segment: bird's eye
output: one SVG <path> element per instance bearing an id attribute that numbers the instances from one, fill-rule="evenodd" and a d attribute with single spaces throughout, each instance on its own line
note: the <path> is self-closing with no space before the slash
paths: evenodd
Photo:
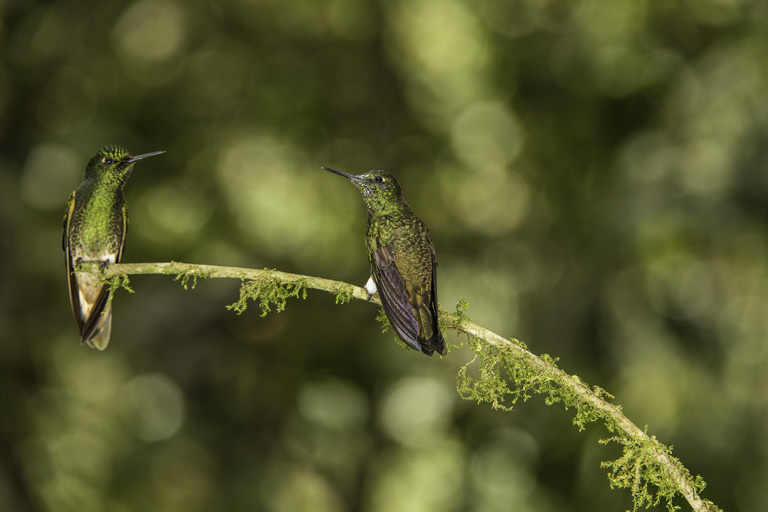
<path id="1" fill-rule="evenodd" d="M 384 178 L 380 176 L 376 176 L 374 179 L 375 184 L 376 183 L 380 183 L 384 182 Z"/>
<path id="2" fill-rule="evenodd" d="M 110 165 L 113 163 L 113 159 L 109 157 L 104 157 L 102 160 L 103 163 L 109 165 Z"/>

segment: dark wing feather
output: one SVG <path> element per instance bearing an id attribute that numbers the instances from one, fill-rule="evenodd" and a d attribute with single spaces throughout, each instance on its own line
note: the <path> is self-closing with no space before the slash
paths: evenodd
<path id="1" fill-rule="evenodd" d="M 439 328 L 438 319 L 437 281 L 436 272 L 438 264 L 436 253 L 430 237 L 428 231 L 425 230 L 425 240 L 431 252 L 432 260 L 431 294 L 429 304 L 433 325 L 433 336 L 427 341 L 431 349 L 438 352 L 441 355 L 446 355 L 447 351 L 445 341 Z"/>
<path id="2" fill-rule="evenodd" d="M 64 218 L 62 243 L 62 247 L 65 253 L 65 262 L 67 270 L 70 301 L 72 311 L 80 332 L 83 330 L 83 324 L 82 313 L 80 306 L 78 287 L 74 271 L 74 263 L 71 256 L 68 242 L 71 218 L 74 211 L 76 200 L 76 192 L 73 192 L 69 198 Z"/>
<path id="3" fill-rule="evenodd" d="M 416 350 L 423 350 L 418 340 L 418 323 L 413 313 L 413 309 L 410 303 L 404 280 L 395 265 L 392 243 L 373 250 L 372 267 L 372 272 L 384 309 L 395 332 L 405 343 Z"/>
<path id="4" fill-rule="evenodd" d="M 124 201 L 123 203 L 121 211 L 123 223 L 122 228 L 122 234 L 119 248 L 116 257 L 115 262 L 118 263 L 121 261 L 122 255 L 125 247 L 125 243 L 128 224 L 127 205 Z"/>
<path id="5" fill-rule="evenodd" d="M 88 318 L 81 330 L 82 343 L 87 343 L 91 338 L 102 330 L 102 314 L 109 300 L 111 293 L 110 287 L 105 285 L 101 289 Z"/>
<path id="6" fill-rule="evenodd" d="M 69 226 L 71 217 L 74 210 L 76 194 L 76 191 L 70 195 L 65 210 L 65 214 L 63 218 L 62 243 L 62 250 L 66 252 L 68 247 Z"/>

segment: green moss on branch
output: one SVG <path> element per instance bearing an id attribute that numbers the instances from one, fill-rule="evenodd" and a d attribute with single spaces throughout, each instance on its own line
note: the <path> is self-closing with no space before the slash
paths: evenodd
<path id="1" fill-rule="evenodd" d="M 578 376 L 566 373 L 557 366 L 557 359 L 546 355 L 538 356 L 528 351 L 525 344 L 515 339 L 506 339 L 472 322 L 466 313 L 467 303 L 460 300 L 455 313 L 441 312 L 440 327 L 466 335 L 466 345 L 476 353 L 474 359 L 459 369 L 457 389 L 462 398 L 488 403 L 496 409 L 509 410 L 521 399 L 525 401 L 535 395 L 542 395 L 547 404 L 562 403 L 566 408 L 575 410 L 573 422 L 581 431 L 590 423 L 602 423 L 611 436 L 600 442 L 618 444 L 622 450 L 621 457 L 601 464 L 609 470 L 609 485 L 630 490 L 632 494 L 634 510 L 662 503 L 671 511 L 678 509 L 673 500 L 681 495 L 694 511 L 714 512 L 721 509 L 698 495 L 706 486 L 700 476 L 692 477 L 679 460 L 671 455 L 672 450 L 638 427 L 622 414 L 620 407 L 611 403 L 612 396 L 600 387 L 589 388 Z M 284 309 L 289 298 L 306 298 L 307 289 L 323 290 L 335 295 L 337 303 L 347 303 L 353 299 L 370 300 L 364 288 L 337 281 L 276 271 L 168 262 L 137 264 L 114 264 L 102 269 L 96 263 L 84 263 L 77 269 L 99 275 L 114 289 L 125 288 L 130 291 L 128 275 L 141 274 L 164 274 L 174 276 L 184 288 L 195 287 L 198 278 L 231 278 L 241 280 L 240 298 L 228 308 L 240 314 L 245 310 L 249 301 L 258 301 L 263 317 L 274 308 L 279 312 Z M 380 305 L 376 296 L 369 301 Z M 385 316 L 381 321 L 384 326 L 388 326 Z"/>

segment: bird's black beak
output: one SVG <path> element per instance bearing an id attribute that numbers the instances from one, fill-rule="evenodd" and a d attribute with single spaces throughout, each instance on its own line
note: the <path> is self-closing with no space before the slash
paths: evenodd
<path id="1" fill-rule="evenodd" d="M 321 167 L 322 169 L 339 175 L 347 178 L 353 181 L 353 182 L 359 179 L 356 176 L 340 171 L 331 168 L 325 167 Z"/>
<path id="2" fill-rule="evenodd" d="M 165 153 L 165 151 L 157 151 L 149 153 L 134 156 L 129 159 L 124 162 L 126 163 L 130 163 L 146 158 L 158 155 Z"/>

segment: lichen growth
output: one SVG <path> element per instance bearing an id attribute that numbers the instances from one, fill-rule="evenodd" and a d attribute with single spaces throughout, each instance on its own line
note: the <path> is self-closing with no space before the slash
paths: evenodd
<path id="1" fill-rule="evenodd" d="M 509 411 L 521 400 L 525 401 L 534 394 L 543 395 L 548 406 L 558 402 L 575 410 L 573 424 L 582 432 L 590 423 L 603 423 L 608 431 L 615 436 L 600 441 L 604 444 L 615 441 L 622 449 L 621 457 L 601 464 L 610 470 L 608 477 L 611 487 L 630 489 L 634 511 L 664 503 L 669 511 L 677 510 L 673 500 L 682 493 L 677 480 L 670 472 L 670 464 L 663 463 L 660 454 L 666 456 L 676 470 L 698 495 L 706 484 L 698 475 L 694 479 L 679 460 L 671 456 L 671 449 L 652 438 L 633 437 L 623 430 L 614 412 L 595 405 L 597 399 L 604 401 L 614 398 L 599 386 L 591 388 L 576 376 L 566 375 L 556 365 L 557 359 L 545 354 L 539 357 L 511 346 L 494 344 L 471 334 L 461 327 L 465 322 L 466 303 L 459 303 L 456 315 L 448 315 L 452 328 L 467 335 L 467 344 L 475 353 L 475 357 L 458 371 L 457 392 L 464 399 L 488 403 L 494 408 Z M 705 502 L 708 510 L 714 512 L 720 509 L 710 502 Z M 511 343 L 524 349 L 524 343 L 511 339 Z M 574 385 L 574 381 L 584 386 Z"/>
<path id="2" fill-rule="evenodd" d="M 195 269 L 189 269 L 179 273 L 174 277 L 174 281 L 180 281 L 182 287 L 186 290 L 190 289 L 195 289 L 199 277 L 203 279 L 210 277 L 211 272 L 207 272 Z M 191 285 L 190 284 L 190 279 L 192 280 Z"/>
<path id="3" fill-rule="evenodd" d="M 185 290 L 189 290 L 188 286 L 190 278 L 192 279 L 192 283 L 191 288 L 195 289 L 197 282 L 197 277 L 194 273 L 184 272 L 185 273 L 180 273 L 175 276 L 174 281 L 180 281 L 182 286 Z"/>
<path id="4" fill-rule="evenodd" d="M 130 285 L 131 281 L 128 278 L 128 274 L 120 274 L 110 277 L 105 277 L 102 271 L 99 276 L 99 277 L 109 289 L 109 296 L 107 299 L 107 303 L 101 313 L 102 314 L 109 310 L 109 307 L 112 303 L 112 301 L 115 297 L 115 292 L 121 288 L 125 290 L 129 293 L 134 293 Z"/>
<path id="5" fill-rule="evenodd" d="M 557 367 L 557 359 L 547 355 L 537 356 L 528 351 L 524 343 L 515 339 L 504 340 L 493 333 L 473 324 L 467 314 L 467 301 L 457 302 L 455 314 L 440 310 L 440 327 L 444 330 L 454 330 L 466 335 L 466 346 L 475 352 L 475 357 L 458 371 L 457 390 L 462 398 L 491 404 L 494 409 L 510 410 L 520 399 L 524 401 L 536 394 L 543 395 L 546 404 L 562 403 L 566 409 L 574 408 L 573 424 L 581 431 L 591 423 L 602 423 L 611 437 L 601 440 L 602 444 L 616 443 L 621 450 L 619 458 L 600 464 L 607 469 L 610 487 L 628 489 L 632 494 L 633 510 L 664 504 L 669 512 L 680 509 L 674 503 L 684 493 L 696 510 L 721 511 L 712 502 L 697 497 L 706 485 L 700 476 L 692 477 L 688 470 L 671 454 L 672 450 L 639 430 L 620 414 L 620 407 L 610 404 L 611 394 L 598 387 L 590 387 L 575 375 L 569 375 Z M 258 301 L 263 317 L 273 309 L 284 311 L 288 297 L 305 298 L 309 287 L 335 292 L 337 304 L 349 303 L 355 296 L 355 287 L 342 282 L 331 288 L 318 286 L 311 278 L 288 279 L 267 269 L 266 276 L 253 279 L 241 279 L 240 299 L 226 307 L 240 314 L 247 308 L 249 300 Z M 132 293 L 127 274 L 120 273 L 108 278 L 101 272 L 101 279 L 114 291 L 122 287 Z M 196 286 L 198 277 L 210 277 L 202 271 L 188 270 L 175 275 L 185 289 Z M 380 309 L 377 317 L 384 333 L 390 329 L 384 309 Z M 96 274 L 99 266 L 92 263 L 83 263 L 76 270 Z"/>
<path id="6" fill-rule="evenodd" d="M 382 328 L 381 332 L 386 333 L 390 329 L 390 325 L 388 317 L 386 315 L 386 311 L 381 307 L 377 315 L 376 320 L 380 323 Z"/>
<path id="7" fill-rule="evenodd" d="M 336 288 L 335 303 L 338 304 L 346 304 L 350 302 L 354 296 L 354 286 L 345 283 Z"/>
<path id="8" fill-rule="evenodd" d="M 511 410 L 520 399 L 524 401 L 531 397 L 533 393 L 546 393 L 551 384 L 551 378 L 543 374 L 540 368 L 533 365 L 517 351 L 510 348 L 490 345 L 475 337 L 468 335 L 467 344 L 476 354 L 473 360 L 461 367 L 458 374 L 457 390 L 463 399 L 490 403 L 494 409 Z M 476 367 L 477 378 L 470 375 L 470 369 Z"/>
<path id="9" fill-rule="evenodd" d="M 391 326 L 389 320 L 384 309 L 380 308 L 378 313 L 376 319 L 381 325 L 381 332 L 386 333 L 391 330 Z M 394 333 L 393 339 L 398 346 L 407 350 L 411 350 L 411 347 L 408 345 L 395 334 Z"/>
<path id="10" fill-rule="evenodd" d="M 249 300 L 258 301 L 262 318 L 272 311 L 273 306 L 278 313 L 284 310 L 288 298 L 299 298 L 306 299 L 307 293 L 307 283 L 305 279 L 298 280 L 286 283 L 272 276 L 250 280 L 242 280 L 239 300 L 232 304 L 227 306 L 228 310 L 233 310 L 239 315 L 245 311 Z"/>
<path id="11" fill-rule="evenodd" d="M 668 511 L 673 512 L 681 508 L 673 503 L 679 491 L 675 482 L 670 479 L 659 457 L 666 457 L 679 473 L 689 482 L 698 495 L 707 486 L 700 476 L 692 478 L 688 470 L 681 464 L 679 460 L 671 455 L 672 449 L 656 441 L 655 437 L 645 438 L 620 435 L 600 440 L 603 445 L 614 442 L 622 447 L 622 455 L 614 461 L 601 462 L 601 467 L 610 469 L 608 477 L 611 488 L 622 488 L 630 490 L 633 498 L 633 510 L 659 505 L 663 501 Z M 721 510 L 710 502 L 705 501 L 706 510 L 713 512 Z"/>
<path id="12" fill-rule="evenodd" d="M 109 287 L 111 292 L 114 294 L 115 291 L 119 289 L 124 289 L 130 293 L 134 293 L 134 290 L 130 286 L 130 282 L 129 278 L 127 274 L 120 273 L 110 277 L 104 279 L 105 284 Z"/>
<path id="13" fill-rule="evenodd" d="M 466 313 L 469 306 L 467 301 L 464 299 L 460 299 L 456 305 L 456 313 L 457 319 L 456 321 L 459 325 L 470 322 L 472 321 Z"/>

